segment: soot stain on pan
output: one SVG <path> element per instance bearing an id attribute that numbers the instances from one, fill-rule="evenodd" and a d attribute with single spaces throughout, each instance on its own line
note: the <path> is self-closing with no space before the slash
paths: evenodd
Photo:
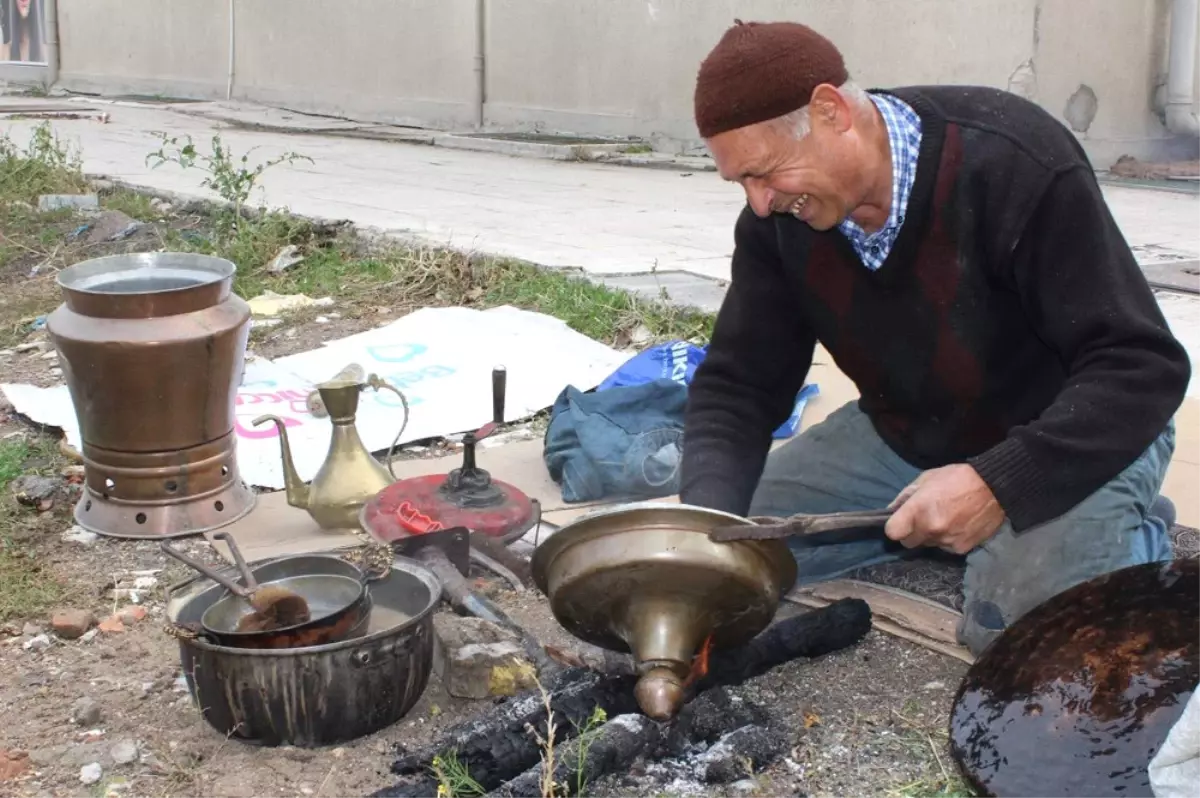
<path id="1" fill-rule="evenodd" d="M 990 795 L 1152 796 L 1146 768 L 1185 706 L 1200 677 L 1200 563 L 1193 559 L 1133 566 L 1079 585 L 1035 608 L 1001 635 L 969 670 L 955 700 L 950 723 L 951 749 L 964 775 L 977 791 Z"/>

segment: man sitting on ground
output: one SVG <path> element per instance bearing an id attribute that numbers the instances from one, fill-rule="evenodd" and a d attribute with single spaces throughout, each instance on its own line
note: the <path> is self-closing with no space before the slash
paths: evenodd
<path id="1" fill-rule="evenodd" d="M 1154 506 L 1174 447 L 1174 421 L 1191 369 L 1105 202 L 1088 160 L 1071 132 L 1036 104 L 992 88 L 945 86 L 864 91 L 851 83 L 838 48 L 810 28 L 795 23 L 736 23 L 701 64 L 695 92 L 695 120 L 722 176 L 743 186 L 748 203 L 735 224 L 731 282 L 706 355 L 689 389 L 682 469 L 681 501 L 753 517 L 895 508 L 882 536 L 794 550 L 805 583 L 917 551 L 939 549 L 967 556 L 960 640 L 977 655 L 1001 630 L 1045 599 L 1087 579 L 1131 565 L 1171 558 L 1169 501 Z M 772 432 L 789 414 L 820 342 L 857 387 L 861 397 L 768 456 Z"/>

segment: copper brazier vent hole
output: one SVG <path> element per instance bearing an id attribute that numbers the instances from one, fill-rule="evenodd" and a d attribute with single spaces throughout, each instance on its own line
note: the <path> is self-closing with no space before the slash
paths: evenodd
<path id="1" fill-rule="evenodd" d="M 166 491 L 170 493 L 175 493 L 178 489 L 178 484 L 174 480 L 170 481 L 167 481 L 164 486 Z"/>
<path id="2" fill-rule="evenodd" d="M 135 516 L 135 520 L 139 525 L 145 523 L 148 517 L 143 513 L 139 513 Z"/>
<path id="3" fill-rule="evenodd" d="M 220 512 L 224 510 L 224 505 L 222 501 L 217 501 L 213 504 L 216 511 Z"/>
<path id="4" fill-rule="evenodd" d="M 222 477 L 226 477 L 230 474 L 228 466 L 222 466 L 221 469 L 221 475 Z"/>

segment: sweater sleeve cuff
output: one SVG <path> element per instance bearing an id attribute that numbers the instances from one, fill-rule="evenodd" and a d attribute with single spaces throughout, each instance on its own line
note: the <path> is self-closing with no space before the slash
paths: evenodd
<path id="1" fill-rule="evenodd" d="M 990 449 L 967 461 L 988 485 L 1015 530 L 1019 532 L 1050 519 L 1041 518 L 1041 508 L 1045 506 L 1041 493 L 1046 483 L 1046 478 L 1021 441 L 1015 438 L 1009 437 Z"/>
<path id="2" fill-rule="evenodd" d="M 681 490 L 679 498 L 681 503 L 744 516 L 748 512 L 750 500 L 731 480 L 712 477 L 706 477 L 693 482 Z"/>

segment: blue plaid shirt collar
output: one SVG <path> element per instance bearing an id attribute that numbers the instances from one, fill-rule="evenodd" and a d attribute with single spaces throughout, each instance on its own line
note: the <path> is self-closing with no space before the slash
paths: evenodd
<path id="1" fill-rule="evenodd" d="M 869 94 L 882 116 L 888 133 L 893 173 L 891 207 L 887 221 L 881 229 L 869 235 L 857 224 L 847 217 L 838 228 L 849 241 L 866 267 L 874 272 L 882 265 L 890 253 L 904 221 L 909 198 L 914 184 L 922 137 L 920 118 L 912 108 L 898 98 L 889 95 Z"/>

